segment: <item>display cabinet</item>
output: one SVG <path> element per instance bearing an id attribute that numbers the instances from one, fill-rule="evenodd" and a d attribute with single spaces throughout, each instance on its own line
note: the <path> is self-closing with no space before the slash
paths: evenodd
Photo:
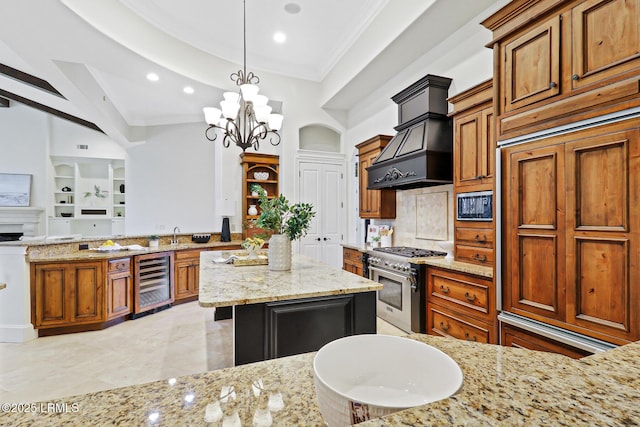
<path id="1" fill-rule="evenodd" d="M 243 237 L 250 237 L 265 231 L 255 227 L 252 223 L 259 218 L 260 211 L 258 193 L 252 193 L 251 187 L 255 185 L 259 185 L 266 191 L 269 198 L 277 197 L 280 193 L 279 186 L 279 156 L 275 155 L 243 152 L 240 156 L 243 171 L 242 180 L 242 211 L 241 215 L 243 227 Z"/>

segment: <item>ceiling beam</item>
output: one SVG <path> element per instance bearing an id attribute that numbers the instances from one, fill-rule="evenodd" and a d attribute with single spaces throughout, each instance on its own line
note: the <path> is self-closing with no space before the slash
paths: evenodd
<path id="1" fill-rule="evenodd" d="M 72 122 L 99 132 L 104 133 L 97 125 L 93 123 L 80 118 L 42 104 L 13 93 L 0 89 L 0 97 L 8 98 L 26 105 L 53 115 Z"/>
<path id="2" fill-rule="evenodd" d="M 65 97 L 50 84 L 46 81 L 30 74 L 24 72 L 1 63 L 0 64 L 0 73 L 8 77 L 23 83 L 39 89 L 53 95 L 66 99 Z"/>
<path id="3" fill-rule="evenodd" d="M 4 98 L 0 97 L 0 108 L 8 108 L 10 106 L 9 103 L 9 99 Z"/>

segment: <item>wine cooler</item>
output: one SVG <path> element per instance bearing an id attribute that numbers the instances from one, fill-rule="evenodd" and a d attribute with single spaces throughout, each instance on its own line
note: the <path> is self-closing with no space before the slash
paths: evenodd
<path id="1" fill-rule="evenodd" d="M 169 305 L 174 301 L 173 282 L 173 272 L 174 256 L 173 252 L 161 252 L 144 255 L 139 255 L 134 257 L 134 272 L 135 278 L 134 282 L 135 286 L 134 297 L 134 315 Z"/>

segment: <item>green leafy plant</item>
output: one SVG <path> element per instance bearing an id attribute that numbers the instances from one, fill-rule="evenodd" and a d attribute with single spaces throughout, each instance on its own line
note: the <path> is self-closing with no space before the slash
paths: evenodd
<path id="1" fill-rule="evenodd" d="M 107 196 L 107 192 L 103 190 L 101 190 L 100 186 L 96 185 L 94 185 L 94 192 L 84 192 L 84 196 L 85 198 L 89 197 L 93 195 L 97 198 L 106 198 Z"/>
<path id="2" fill-rule="evenodd" d="M 312 204 L 306 203 L 301 203 L 291 204 L 282 194 L 276 197 L 268 198 L 266 191 L 261 187 L 255 190 L 259 192 L 259 200 L 261 211 L 260 215 L 254 224 L 258 227 L 270 231 L 276 234 L 285 234 L 293 241 L 306 235 L 311 224 L 311 220 L 315 215 Z"/>

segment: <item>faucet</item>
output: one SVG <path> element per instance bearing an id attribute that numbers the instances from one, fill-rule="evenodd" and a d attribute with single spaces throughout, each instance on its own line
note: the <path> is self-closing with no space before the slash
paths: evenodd
<path id="1" fill-rule="evenodd" d="M 177 232 L 180 232 L 180 229 L 177 225 L 173 230 L 173 239 L 169 243 L 173 245 L 178 243 L 177 235 L 176 237 Z"/>

